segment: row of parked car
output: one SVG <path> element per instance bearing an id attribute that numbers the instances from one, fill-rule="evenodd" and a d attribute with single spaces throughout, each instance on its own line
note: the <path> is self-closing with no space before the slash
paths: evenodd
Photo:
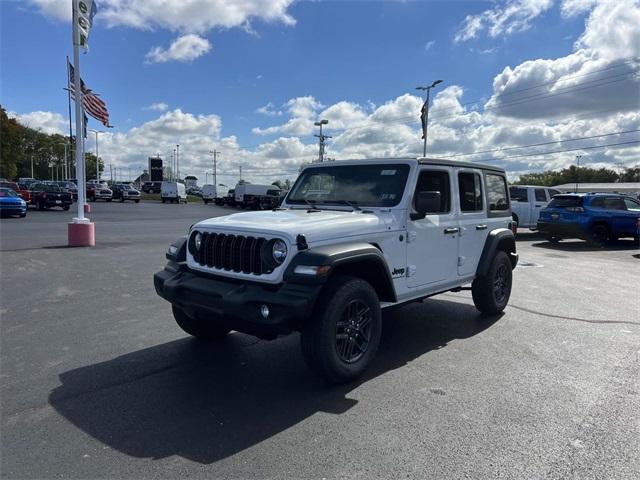
<path id="1" fill-rule="evenodd" d="M 581 238 L 597 246 L 603 246 L 622 237 L 633 237 L 636 243 L 640 242 L 640 201 L 632 196 L 613 193 L 562 193 L 556 189 L 539 186 L 511 186 L 510 192 L 513 221 L 517 227 L 537 230 L 551 242 L 556 243 L 565 238 Z"/>
<path id="2" fill-rule="evenodd" d="M 205 204 L 212 202 L 219 206 L 227 206 L 244 208 L 254 210 L 272 209 L 279 206 L 287 192 L 273 185 L 248 184 L 244 183 L 236 185 L 234 189 L 227 189 L 227 187 L 220 185 L 203 185 L 201 192 L 201 196 Z"/>

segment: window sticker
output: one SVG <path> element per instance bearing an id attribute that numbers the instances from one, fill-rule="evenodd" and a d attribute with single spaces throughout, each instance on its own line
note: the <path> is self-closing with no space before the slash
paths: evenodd
<path id="1" fill-rule="evenodd" d="M 393 169 L 394 170 L 387 169 L 389 170 L 382 170 L 380 174 L 382 176 L 392 176 L 396 174 L 397 170 Z"/>

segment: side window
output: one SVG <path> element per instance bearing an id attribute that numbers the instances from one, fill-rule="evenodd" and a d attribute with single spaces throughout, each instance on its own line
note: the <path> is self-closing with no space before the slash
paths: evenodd
<path id="1" fill-rule="evenodd" d="M 547 201 L 546 194 L 544 189 L 535 189 L 535 200 L 538 201 L 545 202 Z"/>
<path id="2" fill-rule="evenodd" d="M 604 198 L 602 197 L 596 197 L 598 198 L 594 198 L 591 202 L 591 207 L 600 209 L 604 208 Z"/>
<path id="3" fill-rule="evenodd" d="M 509 188 L 510 196 L 512 201 L 521 202 L 528 202 L 527 189 L 525 188 L 517 187 L 513 187 L 513 186 Z"/>
<path id="4" fill-rule="evenodd" d="M 414 198 L 416 198 L 418 192 L 429 191 L 436 191 L 440 192 L 441 199 L 439 211 L 430 213 L 446 213 L 450 211 L 450 182 L 449 173 L 445 171 L 433 170 L 423 170 L 420 173 L 416 187 Z"/>
<path id="5" fill-rule="evenodd" d="M 613 210 L 626 210 L 625 204 L 623 200 L 621 198 L 615 197 L 607 197 L 604 201 L 604 206 L 606 209 Z"/>
<path id="6" fill-rule="evenodd" d="M 625 198 L 624 201 L 627 210 L 631 211 L 640 212 L 640 202 L 638 202 L 630 198 Z"/>
<path id="7" fill-rule="evenodd" d="M 476 173 L 466 172 L 460 172 L 458 175 L 459 188 L 460 206 L 462 212 L 473 212 L 483 210 L 483 206 L 481 182 L 480 175 Z"/>
<path id="8" fill-rule="evenodd" d="M 487 173 L 485 176 L 485 185 L 487 194 L 489 209 L 492 212 L 497 212 L 504 211 L 509 209 L 509 204 L 506 181 L 505 177 L 495 174 Z"/>

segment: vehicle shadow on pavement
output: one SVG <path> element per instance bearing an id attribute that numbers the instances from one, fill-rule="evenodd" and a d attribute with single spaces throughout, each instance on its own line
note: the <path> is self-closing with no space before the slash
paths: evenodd
<path id="1" fill-rule="evenodd" d="M 559 251 L 576 252 L 611 251 L 631 251 L 638 250 L 638 245 L 631 239 L 623 239 L 608 243 L 607 245 L 600 247 L 591 244 L 583 240 L 570 239 L 572 240 L 563 240 L 557 243 L 553 243 L 548 241 L 543 241 L 536 243 L 532 243 L 533 247 Z"/>
<path id="2" fill-rule="evenodd" d="M 445 347 L 451 340 L 469 338 L 490 327 L 499 317 L 482 318 L 472 305 L 442 300 L 429 300 L 422 304 L 413 304 L 385 314 L 382 342 L 377 357 L 366 375 L 351 384 L 338 386 L 328 385 L 308 371 L 301 357 L 297 333 L 268 343 L 236 332 L 220 343 L 208 344 L 188 338 L 177 340 L 117 357 L 108 361 L 68 371 L 60 375 L 61 385 L 50 393 L 49 402 L 56 411 L 79 429 L 113 449 L 133 457 L 159 459 L 175 455 L 204 464 L 212 463 L 247 449 L 301 422 L 320 411 L 338 415 L 347 411 L 358 402 L 346 395 L 361 384 L 400 367 L 433 350 Z"/>

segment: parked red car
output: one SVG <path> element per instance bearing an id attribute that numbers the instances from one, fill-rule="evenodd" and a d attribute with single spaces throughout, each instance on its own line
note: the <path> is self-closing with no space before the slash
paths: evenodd
<path id="1" fill-rule="evenodd" d="M 31 192 L 27 189 L 26 185 L 14 182 L 0 182 L 0 188 L 9 188 L 15 191 L 27 204 L 31 204 Z"/>

